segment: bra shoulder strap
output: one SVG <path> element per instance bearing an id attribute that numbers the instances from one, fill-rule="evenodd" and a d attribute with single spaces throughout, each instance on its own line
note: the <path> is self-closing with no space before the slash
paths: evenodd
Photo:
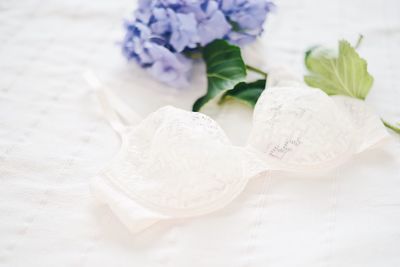
<path id="1" fill-rule="evenodd" d="M 88 83 L 94 90 L 96 93 L 103 110 L 104 115 L 110 124 L 117 132 L 121 132 L 125 129 L 127 125 L 133 125 L 141 121 L 141 117 L 117 96 L 110 90 L 101 84 L 101 83 L 91 70 L 84 73 L 84 77 Z"/>

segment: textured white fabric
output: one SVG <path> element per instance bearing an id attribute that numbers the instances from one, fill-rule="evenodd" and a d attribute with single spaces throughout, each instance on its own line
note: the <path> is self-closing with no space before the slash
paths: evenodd
<path id="1" fill-rule="evenodd" d="M 379 148 L 361 153 L 345 164 L 325 175 L 314 177 L 280 173 L 255 179 L 245 188 L 244 192 L 227 207 L 198 219 L 176 219 L 166 224 L 156 224 L 140 235 L 132 235 L 107 206 L 97 204 L 89 187 L 89 180 L 111 160 L 120 147 L 120 139 L 104 120 L 98 103 L 81 76 L 84 69 L 91 68 L 132 107 L 143 116 L 167 104 L 189 110 L 194 100 L 204 92 L 205 84 L 202 66 L 196 66 L 193 87 L 180 91 L 169 90 L 151 79 L 141 70 L 126 63 L 119 53 L 116 44 L 121 35 L 121 19 L 132 11 L 132 1 L 23 0 L 19 1 L 0 1 L 0 210 L 0 266 L 164 266 L 234 266 L 314 267 L 327 266 L 400 267 L 399 249 L 400 245 L 400 139 L 392 134 L 392 141 Z M 367 60 L 376 82 L 366 102 L 374 112 L 391 121 L 399 120 L 400 27 L 399 0 L 335 0 L 276 0 L 277 12 L 268 21 L 261 52 L 265 53 L 264 61 L 268 66 L 289 65 L 300 74 L 303 70 L 303 52 L 310 46 L 318 43 L 332 45 L 340 38 L 355 40 L 360 32 L 366 37 L 359 51 Z M 235 145 L 245 142 L 250 130 L 251 110 L 238 103 L 231 103 L 209 113 L 218 122 Z M 125 202 L 119 199 L 114 208 L 119 209 Z M 245 53 L 251 57 L 256 48 Z"/>

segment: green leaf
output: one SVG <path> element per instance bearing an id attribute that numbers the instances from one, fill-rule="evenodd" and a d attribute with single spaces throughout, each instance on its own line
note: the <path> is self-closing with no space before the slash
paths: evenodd
<path id="1" fill-rule="evenodd" d="M 334 55 L 332 51 L 317 47 L 314 48 L 306 52 L 305 60 L 305 64 L 310 73 L 303 78 L 309 86 L 319 88 L 324 91 L 329 95 L 345 95 L 364 100 L 368 94 L 373 84 L 373 77 L 368 73 L 367 66 L 367 62 L 359 56 L 355 49 L 346 41 L 344 40 L 339 42 L 339 48 L 338 55 Z"/>
<path id="2" fill-rule="evenodd" d="M 234 87 L 238 83 L 244 80 L 246 76 L 246 68 L 241 56 L 240 48 L 237 46 L 231 45 L 227 42 L 223 40 L 216 40 L 204 47 L 203 52 L 203 58 L 206 64 L 208 84 L 207 93 L 196 101 L 193 106 L 193 111 L 199 111 L 203 105 L 204 105 L 213 98 Z"/>
<path id="3" fill-rule="evenodd" d="M 254 82 L 249 83 L 243 82 L 239 83 L 232 89 L 225 92 L 221 98 L 220 102 L 222 103 L 224 101 L 230 98 L 234 98 L 242 101 L 247 104 L 248 104 L 252 107 L 254 107 L 258 99 L 265 88 L 266 83 L 266 79 L 262 79 Z"/>
<path id="4" fill-rule="evenodd" d="M 385 126 L 398 134 L 400 134 L 400 123 L 397 123 L 397 126 L 390 123 L 382 119 L 382 121 Z"/>

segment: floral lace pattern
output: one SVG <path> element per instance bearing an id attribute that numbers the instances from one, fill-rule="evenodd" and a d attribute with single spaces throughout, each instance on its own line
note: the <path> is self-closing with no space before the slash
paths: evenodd
<path id="1" fill-rule="evenodd" d="M 243 189 L 247 181 L 250 170 L 256 170 L 257 164 L 248 162 L 249 154 L 245 149 L 233 146 L 223 131 L 215 121 L 203 114 L 184 111 L 171 107 L 164 107 L 153 113 L 140 124 L 129 131 L 120 154 L 105 174 L 138 201 L 162 212 L 172 213 L 181 216 L 186 216 L 209 212 L 229 201 Z"/>
<path id="2" fill-rule="evenodd" d="M 320 90 L 295 87 L 277 87 L 267 89 L 265 93 L 261 96 L 256 106 L 254 113 L 253 127 L 248 144 L 260 152 L 263 159 L 268 162 L 270 167 L 286 170 L 302 170 L 329 167 L 337 159 L 353 153 L 354 147 L 354 129 L 343 109 L 336 105 L 333 100 Z"/>

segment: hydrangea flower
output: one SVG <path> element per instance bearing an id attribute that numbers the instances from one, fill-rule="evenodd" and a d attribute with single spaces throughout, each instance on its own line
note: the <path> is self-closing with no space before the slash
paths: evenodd
<path id="1" fill-rule="evenodd" d="M 192 64 L 191 60 L 183 54 L 188 51 L 192 51 L 211 42 L 216 39 L 225 39 L 235 44 L 243 45 L 252 41 L 262 32 L 262 26 L 271 7 L 272 3 L 262 0 L 140 0 L 138 7 L 132 19 L 125 23 L 126 33 L 123 43 L 123 53 L 129 59 L 133 59 L 142 67 L 148 70 L 153 76 L 161 81 L 174 86 L 181 86 L 187 84 Z"/>
<path id="2" fill-rule="evenodd" d="M 255 40 L 257 36 L 261 34 L 263 30 L 263 25 L 265 21 L 266 16 L 271 10 L 273 6 L 271 2 L 255 0 L 220 0 L 220 6 L 228 20 L 233 26 L 233 30 L 228 33 L 226 39 L 232 43 L 240 45 L 246 44 L 251 42 Z"/>

